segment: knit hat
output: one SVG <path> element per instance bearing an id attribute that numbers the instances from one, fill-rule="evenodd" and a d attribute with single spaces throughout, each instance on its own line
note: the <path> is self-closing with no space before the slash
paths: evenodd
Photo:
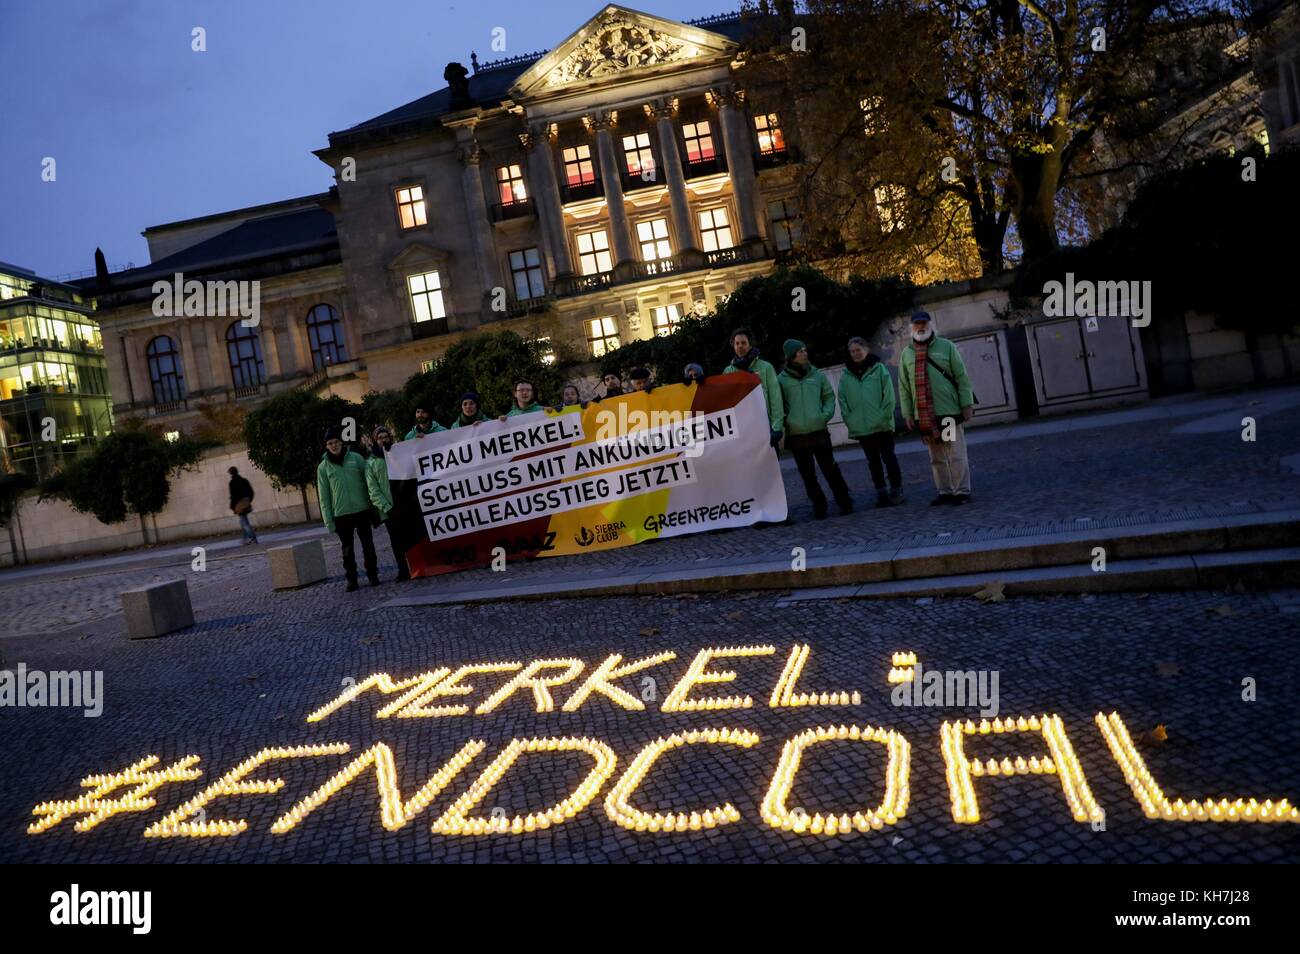
<path id="1" fill-rule="evenodd" d="M 796 354 L 806 346 L 801 340 L 791 338 L 786 340 L 783 345 L 784 354 L 787 361 L 792 361 Z"/>
<path id="2" fill-rule="evenodd" d="M 392 431 L 387 425 L 379 424 L 372 428 L 371 435 L 372 440 L 378 443 L 379 439 L 379 433 L 382 431 L 392 435 Z"/>
<path id="3" fill-rule="evenodd" d="M 460 401 L 463 402 L 467 400 L 472 400 L 476 405 L 480 404 L 480 397 L 478 393 L 473 391 L 468 391 L 461 395 Z"/>
<path id="4" fill-rule="evenodd" d="M 690 379 L 693 373 L 697 373 L 701 378 L 705 375 L 702 366 L 694 362 L 686 364 L 684 371 L 684 377 Z"/>
<path id="5" fill-rule="evenodd" d="M 629 378 L 634 381 L 641 380 L 648 380 L 651 376 L 651 375 L 648 369 L 642 367 L 632 368 L 629 374 Z"/>
<path id="6" fill-rule="evenodd" d="M 342 428 L 338 425 L 333 425 L 324 429 L 321 434 L 321 443 L 324 444 L 333 439 L 342 439 Z"/>

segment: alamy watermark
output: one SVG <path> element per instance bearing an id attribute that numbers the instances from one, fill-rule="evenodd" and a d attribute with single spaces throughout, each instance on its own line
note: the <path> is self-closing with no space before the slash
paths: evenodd
<path id="1" fill-rule="evenodd" d="M 1109 281 L 1075 280 L 1073 272 L 1066 272 L 1064 283 L 1054 280 L 1046 282 L 1043 287 L 1043 314 L 1048 317 L 1118 317 L 1131 318 L 1133 327 L 1145 327 L 1150 324 L 1152 314 L 1151 281 Z"/>
<path id="2" fill-rule="evenodd" d="M 83 708 L 85 717 L 92 718 L 99 717 L 103 710 L 103 671 L 56 671 L 28 670 L 25 663 L 19 663 L 15 670 L 0 670 L 0 707 L 66 707 Z"/>
<path id="3" fill-rule="evenodd" d="M 243 326 L 256 327 L 260 322 L 260 281 L 226 281 L 185 279 L 183 273 L 177 271 L 171 280 L 161 279 L 152 284 L 151 290 L 155 295 L 152 305 L 152 312 L 155 317 L 239 317 Z"/>
<path id="4" fill-rule="evenodd" d="M 895 686 L 891 692 L 892 704 L 899 707 L 963 707 L 979 705 L 981 717 L 996 717 L 1000 711 L 999 694 L 1000 670 L 926 670 L 919 661 L 912 666 L 913 678 Z"/>

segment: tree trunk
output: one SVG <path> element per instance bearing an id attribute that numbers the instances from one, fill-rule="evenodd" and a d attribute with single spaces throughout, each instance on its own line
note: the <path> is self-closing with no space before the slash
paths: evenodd
<path id="1" fill-rule="evenodd" d="M 980 257 L 982 274 L 986 276 L 1000 274 L 1004 270 L 1003 252 L 1002 252 L 1006 229 L 1005 225 L 998 222 L 997 217 L 988 217 L 974 222 L 972 226 L 973 235 L 977 245 Z"/>
<path id="2" fill-rule="evenodd" d="M 1060 160 L 1054 156 L 1023 155 L 1012 160 L 1011 168 L 1016 180 L 1017 209 L 1016 224 L 1023 250 L 1023 258 L 1026 264 L 1045 257 L 1060 249 L 1055 222 L 1055 204 L 1060 175 Z"/>
<path id="3" fill-rule="evenodd" d="M 306 488 L 304 485 L 300 490 L 304 511 L 304 521 L 309 522 L 313 519 L 311 513 L 308 497 L 306 493 Z"/>

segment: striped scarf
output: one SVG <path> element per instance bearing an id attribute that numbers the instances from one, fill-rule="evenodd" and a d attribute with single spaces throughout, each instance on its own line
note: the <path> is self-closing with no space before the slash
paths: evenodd
<path id="1" fill-rule="evenodd" d="M 917 426 L 921 434 L 926 437 L 937 433 L 938 427 L 933 411 L 933 401 L 928 379 L 928 346 L 933 337 L 923 342 L 913 342 L 915 357 L 914 377 Z"/>

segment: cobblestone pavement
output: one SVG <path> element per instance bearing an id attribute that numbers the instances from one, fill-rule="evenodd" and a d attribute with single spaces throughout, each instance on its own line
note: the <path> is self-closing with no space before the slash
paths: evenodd
<path id="1" fill-rule="evenodd" d="M 1238 514 L 1267 509 L 1300 507 L 1300 478 L 1281 462 L 1300 451 L 1300 406 L 1287 406 L 1287 391 L 1237 394 L 1240 409 L 1205 418 L 1152 421 L 971 445 L 975 502 L 962 508 L 929 508 L 933 490 L 924 453 L 904 453 L 900 457 L 908 500 L 905 506 L 876 511 L 866 464 L 854 447 L 840 450 L 841 465 L 860 506 L 854 515 L 814 521 L 797 474 L 787 465 L 784 474 L 793 524 L 687 536 L 588 555 L 539 559 L 511 565 L 504 574 L 475 570 L 384 589 L 385 598 L 502 581 L 609 575 L 640 568 L 698 567 L 789 558 L 792 546 L 803 546 L 809 557 L 868 551 L 883 545 L 923 546 L 1110 525 Z M 0 600 L 6 608 L 0 634 L 45 632 L 118 613 L 120 591 L 158 579 L 186 576 L 192 590 L 212 590 L 237 598 L 269 586 L 261 547 L 210 556 L 206 573 L 190 573 L 188 559 L 165 567 L 101 567 L 70 585 L 62 577 L 0 579 Z M 386 535 L 381 529 L 375 538 L 386 578 L 394 572 Z M 1256 441 L 1242 441 L 1240 418 L 1258 416 Z M 336 575 L 341 571 L 336 542 L 326 536 L 328 565 Z"/>
<path id="2" fill-rule="evenodd" d="M 1300 798 L 1300 725 L 1293 704 L 1300 687 L 1300 602 L 1295 594 L 1191 593 L 1019 599 L 988 605 L 969 600 L 822 603 L 777 610 L 775 593 L 693 598 L 626 598 L 367 611 L 384 588 L 350 600 L 329 586 L 276 595 L 255 587 L 231 595 L 211 586 L 196 593 L 197 628 L 153 641 L 126 641 L 118 621 L 90 624 L 49 637 L 13 637 L 4 643 L 7 667 L 103 670 L 106 703 L 99 719 L 70 708 L 0 709 L 0 859 L 17 862 L 488 861 L 843 861 L 1280 862 L 1300 854 L 1300 825 L 1146 821 L 1091 719 L 1095 713 L 1118 711 L 1169 797 Z M 588 735 L 613 747 L 620 775 L 643 745 L 666 733 L 706 727 L 746 728 L 762 736 L 755 747 L 691 746 L 667 754 L 636 793 L 635 804 L 650 810 L 696 810 L 730 801 L 743 817 L 713 831 L 651 834 L 626 831 L 606 818 L 601 795 L 571 820 L 540 833 L 472 837 L 435 835 L 429 826 L 512 737 Z M 775 654 L 715 662 L 738 673 L 734 682 L 696 688 L 694 696 L 750 693 L 752 709 L 698 712 L 626 711 L 596 694 L 572 714 L 558 711 L 578 681 L 555 688 L 556 712 L 537 713 L 526 691 L 487 715 L 377 720 L 378 695 L 371 691 L 314 724 L 305 716 L 372 672 L 408 677 L 441 665 L 577 656 L 589 671 L 611 652 L 633 659 L 670 650 L 677 658 L 620 682 L 639 696 L 649 674 L 662 701 L 702 646 L 774 645 Z M 1105 831 L 1072 820 L 1056 777 L 976 779 L 982 822 L 972 826 L 952 822 L 938 729 L 944 719 L 979 715 L 975 708 L 893 707 L 885 680 L 892 651 L 913 650 L 927 669 L 997 670 L 1001 716 L 1059 713 L 1106 820 Z M 781 833 L 765 826 L 758 809 L 786 740 L 807 727 L 844 723 L 900 729 L 911 743 L 910 804 L 899 824 L 881 831 L 830 837 Z M 34 804 L 75 797 L 84 775 L 115 772 L 152 753 L 168 764 L 190 752 L 202 756 L 203 779 L 163 785 L 151 810 L 112 817 L 82 834 L 68 820 L 37 836 L 25 834 Z M 374 775 L 367 771 L 288 833 L 273 836 L 270 824 L 370 744 L 389 744 L 405 800 L 470 738 L 485 740 L 488 748 L 431 804 L 397 831 L 382 828 Z M 268 763 L 251 776 L 285 780 L 279 793 L 221 798 L 206 806 L 208 820 L 247 818 L 250 829 L 235 837 L 144 839 L 143 829 L 264 746 L 350 742 L 353 754 Z M 879 803 L 884 788 L 882 747 L 844 742 L 816 746 L 804 758 L 788 804 L 810 811 L 852 811 Z M 526 754 L 477 810 L 525 814 L 552 805 L 578 782 L 590 764 L 574 754 Z M 802 688 L 862 691 L 861 706 L 771 709 L 766 703 L 791 648 L 801 641 L 813 646 Z M 1044 754 L 1043 739 L 1027 735 L 973 737 L 969 750 L 987 756 Z M 472 678 L 474 707 L 507 678 L 495 674 Z M 1256 680 L 1257 702 L 1241 699 L 1245 677 Z M 1157 724 L 1168 730 L 1162 745 L 1143 738 Z"/>

